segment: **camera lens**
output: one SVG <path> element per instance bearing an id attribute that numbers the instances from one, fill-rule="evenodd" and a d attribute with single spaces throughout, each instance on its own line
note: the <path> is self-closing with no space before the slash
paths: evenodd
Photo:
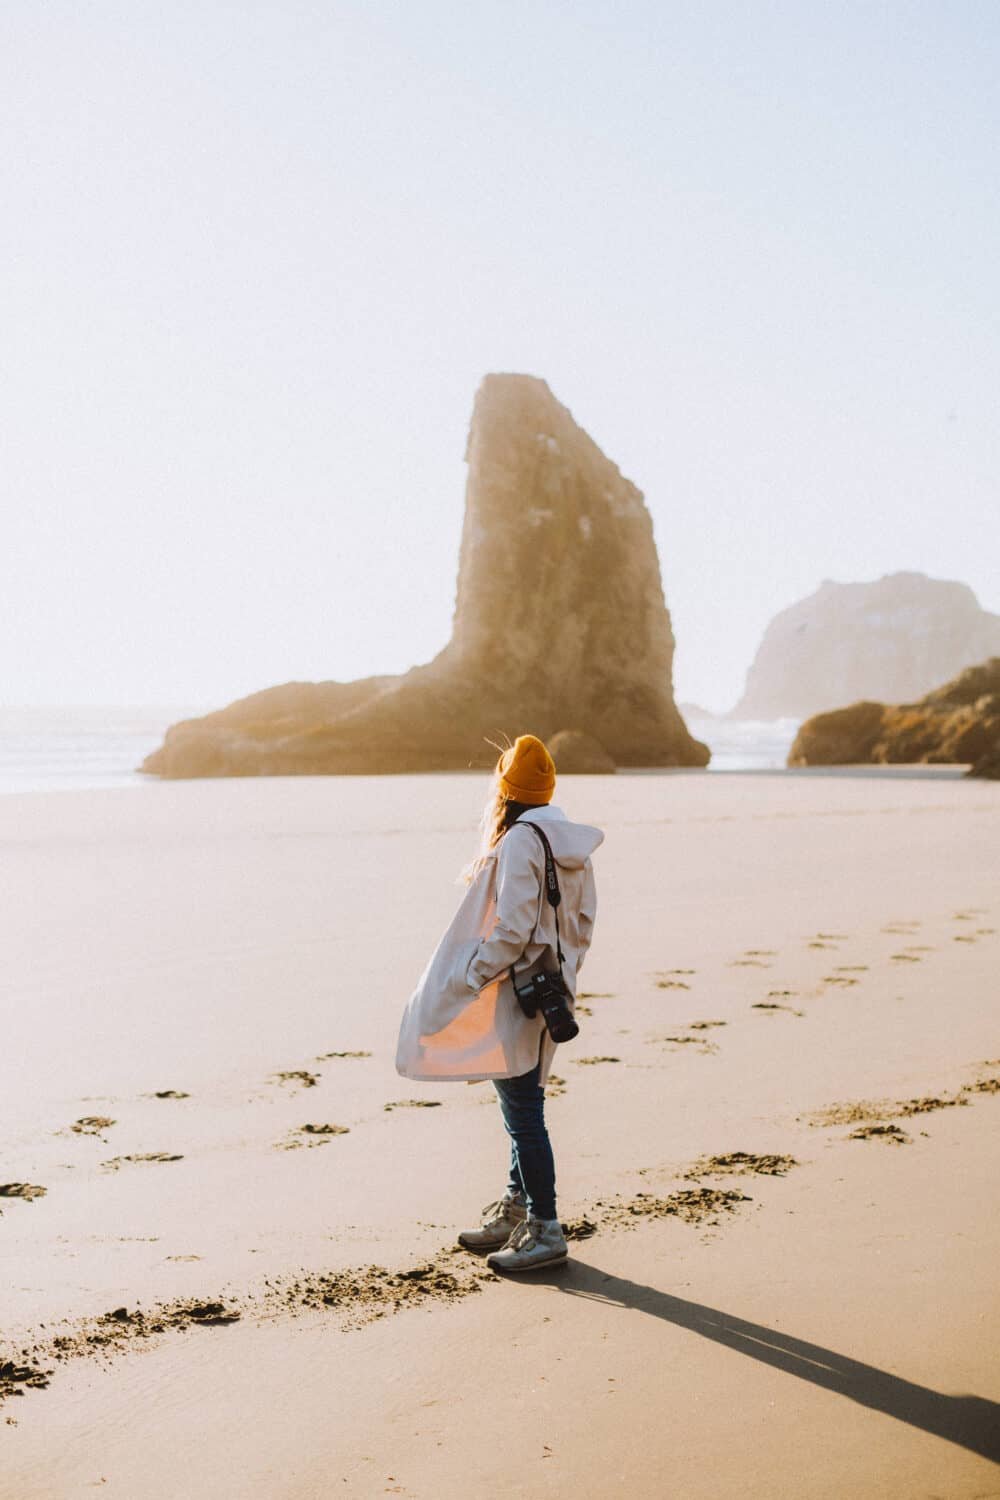
<path id="1" fill-rule="evenodd" d="M 545 1023 L 550 1035 L 555 1042 L 559 1043 L 571 1040 L 579 1034 L 579 1027 L 567 1006 L 559 1001 L 552 1001 L 542 1007 Z"/>

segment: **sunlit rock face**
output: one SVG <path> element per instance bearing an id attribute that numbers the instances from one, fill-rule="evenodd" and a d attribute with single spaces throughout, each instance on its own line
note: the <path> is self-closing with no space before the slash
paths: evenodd
<path id="1" fill-rule="evenodd" d="M 286 773 L 280 757 L 280 747 L 292 739 L 306 738 L 398 682 L 400 678 L 388 675 L 349 682 L 293 682 L 265 689 L 199 718 L 182 721 L 168 729 L 163 745 L 144 760 L 141 770 L 167 777 L 246 776 Z"/>
<path id="2" fill-rule="evenodd" d="M 969 669 L 915 702 L 896 705 L 861 702 L 807 719 L 800 727 L 788 759 L 789 766 L 871 763 L 957 763 L 970 765 L 972 775 L 995 779 L 1000 773 L 1000 657 L 996 657 Z"/>
<path id="3" fill-rule="evenodd" d="M 866 699 L 887 702 L 911 702 L 964 669 L 1000 651 L 1000 617 L 982 610 L 972 590 L 962 583 L 932 579 L 921 573 L 901 572 L 867 583 L 823 583 L 817 592 L 778 614 L 768 627 L 748 674 L 744 694 L 730 716 L 743 719 L 799 718 Z"/>
<path id="4" fill-rule="evenodd" d="M 615 764 L 601 743 L 593 737 L 580 731 L 561 730 L 547 743 L 559 775 L 574 774 L 613 774 L 616 769 Z"/>
<path id="5" fill-rule="evenodd" d="M 596 738 L 618 766 L 705 765 L 709 749 L 690 736 L 672 698 L 673 633 L 663 594 L 652 524 L 642 496 L 555 399 L 545 382 L 525 375 L 487 375 L 477 394 L 467 448 L 468 478 L 452 639 L 434 660 L 398 678 L 369 679 L 363 684 L 305 684 L 270 690 L 284 711 L 271 713 L 266 693 L 175 728 L 142 768 L 166 776 L 388 772 L 489 767 L 497 757 L 491 741 L 529 731 L 546 739 L 569 724 Z M 310 703 L 302 691 L 311 688 L 321 695 Z M 294 688 L 301 702 L 287 711 Z"/>

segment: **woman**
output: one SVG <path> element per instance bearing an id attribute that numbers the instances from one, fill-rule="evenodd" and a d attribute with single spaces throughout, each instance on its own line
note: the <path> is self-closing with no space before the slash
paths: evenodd
<path id="1" fill-rule="evenodd" d="M 544 1089 L 556 1048 L 541 1014 L 528 1018 L 513 992 L 510 971 L 516 966 L 518 984 L 533 973 L 555 969 L 560 946 L 563 976 L 573 1005 L 577 973 L 590 942 L 597 905 L 591 854 L 604 839 L 599 829 L 571 822 L 552 802 L 556 768 L 543 742 L 525 734 L 503 753 L 496 768 L 495 787 L 483 815 L 483 848 L 467 873 L 470 888 L 420 979 L 403 1017 L 396 1060 L 397 1070 L 410 1079 L 445 1081 L 493 1080 L 511 1147 L 508 1188 L 484 1211 L 481 1225 L 458 1236 L 464 1247 L 493 1249 L 487 1263 L 499 1270 L 524 1271 L 566 1260 L 568 1250 L 556 1212 L 554 1157 L 544 1121 Z M 517 825 L 536 823 L 551 847 L 561 898 L 557 909 L 545 897 L 545 845 L 535 831 Z"/>

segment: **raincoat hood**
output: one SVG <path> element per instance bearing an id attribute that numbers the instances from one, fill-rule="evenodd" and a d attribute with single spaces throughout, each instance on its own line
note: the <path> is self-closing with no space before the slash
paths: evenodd
<path id="1" fill-rule="evenodd" d="M 590 825 L 571 822 L 560 807 L 552 803 L 526 810 L 516 822 L 521 823 L 533 822 L 540 826 L 548 839 L 557 865 L 567 869 L 579 869 L 583 867 L 587 859 L 604 840 L 604 832 Z"/>

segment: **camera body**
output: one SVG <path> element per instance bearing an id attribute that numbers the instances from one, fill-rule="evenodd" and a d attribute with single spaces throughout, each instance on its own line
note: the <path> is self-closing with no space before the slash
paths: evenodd
<path id="1" fill-rule="evenodd" d="M 569 993 L 561 974 L 543 971 L 535 974 L 527 979 L 513 982 L 515 993 L 522 1010 L 527 1017 L 532 1018 L 541 1013 L 550 1036 L 554 1042 L 559 1043 L 571 1040 L 579 1033 L 579 1027 L 574 1018 L 569 1003 Z"/>

